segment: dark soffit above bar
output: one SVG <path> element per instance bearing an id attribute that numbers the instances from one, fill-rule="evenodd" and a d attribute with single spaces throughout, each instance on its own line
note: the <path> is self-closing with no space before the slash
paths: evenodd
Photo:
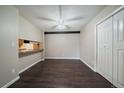
<path id="1" fill-rule="evenodd" d="M 80 31 L 63 31 L 59 32 L 57 31 L 55 32 L 45 32 L 45 34 L 78 34 L 76 33 L 80 34 Z"/>

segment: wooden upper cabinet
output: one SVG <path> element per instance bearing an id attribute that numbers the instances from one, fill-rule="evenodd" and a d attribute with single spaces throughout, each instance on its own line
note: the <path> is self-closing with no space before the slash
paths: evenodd
<path id="1" fill-rule="evenodd" d="M 19 47 L 21 47 L 23 45 L 24 41 L 23 39 L 19 39 L 18 42 L 19 40 Z"/>
<path id="2" fill-rule="evenodd" d="M 43 43 L 35 41 L 26 40 L 22 39 L 17 40 L 19 41 L 19 49 L 22 50 L 22 49 L 25 50 L 23 49 L 27 50 L 25 49 L 29 50 L 25 47 L 26 44 L 30 44 L 28 45 L 32 47 L 32 50 L 42 50 L 43 48 Z M 27 41 L 29 42 L 24 42 Z"/>

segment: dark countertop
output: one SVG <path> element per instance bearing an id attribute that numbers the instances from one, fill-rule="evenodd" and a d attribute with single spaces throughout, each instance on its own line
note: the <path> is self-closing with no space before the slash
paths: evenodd
<path id="1" fill-rule="evenodd" d="M 36 53 L 43 52 L 43 49 L 39 50 L 19 50 L 19 58 L 31 55 Z"/>

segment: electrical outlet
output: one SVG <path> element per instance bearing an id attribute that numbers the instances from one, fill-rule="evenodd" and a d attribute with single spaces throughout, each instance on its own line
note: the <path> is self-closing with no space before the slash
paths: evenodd
<path id="1" fill-rule="evenodd" d="M 15 69 L 13 68 L 11 72 L 12 72 L 13 75 L 15 73 Z"/>

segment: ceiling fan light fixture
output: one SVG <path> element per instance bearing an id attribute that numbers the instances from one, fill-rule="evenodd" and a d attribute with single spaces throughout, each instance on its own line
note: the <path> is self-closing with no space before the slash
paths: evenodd
<path id="1" fill-rule="evenodd" d="M 64 25 L 60 25 L 60 24 L 56 26 L 56 29 L 60 30 L 64 30 L 68 29 L 68 26 Z"/>

